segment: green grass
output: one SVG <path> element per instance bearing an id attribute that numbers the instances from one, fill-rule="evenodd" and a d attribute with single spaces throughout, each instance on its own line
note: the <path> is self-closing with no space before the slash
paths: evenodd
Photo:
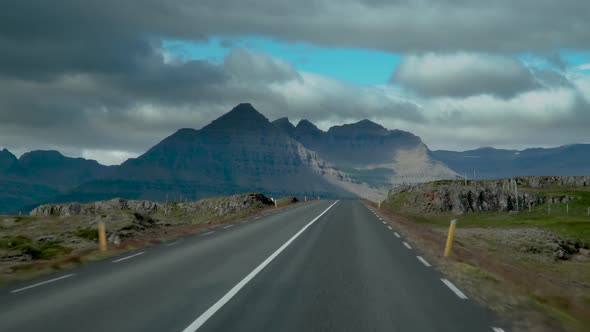
<path id="1" fill-rule="evenodd" d="M 451 219 L 457 219 L 462 227 L 509 227 L 532 226 L 550 229 L 563 239 L 573 241 L 590 247 L 590 218 L 587 214 L 587 210 L 590 205 L 590 191 L 583 190 L 577 191 L 557 191 L 553 189 L 547 190 L 536 190 L 536 194 L 548 197 L 569 195 L 577 198 L 567 203 L 551 204 L 551 212 L 549 213 L 549 203 L 533 207 L 529 213 L 528 207 L 519 213 L 499 212 L 485 212 L 467 213 L 460 215 L 456 215 L 450 212 L 426 214 L 420 214 L 410 210 L 405 203 L 413 197 L 414 193 L 403 193 L 394 199 L 387 202 L 387 206 L 411 217 L 415 222 L 432 224 L 442 227 L 446 227 Z M 569 204 L 569 214 L 567 211 Z"/>
<path id="2" fill-rule="evenodd" d="M 62 246 L 56 243 L 50 242 L 39 244 L 34 243 L 32 240 L 24 236 L 8 236 L 0 239 L 0 248 L 2 248 L 17 251 L 27 255 L 30 255 L 33 260 L 49 259 L 64 254 L 70 253 L 73 249 Z"/>
<path id="3" fill-rule="evenodd" d="M 82 229 L 75 232 L 74 235 L 80 238 L 86 239 L 87 240 L 94 241 L 98 240 L 98 230 L 96 229 Z"/>

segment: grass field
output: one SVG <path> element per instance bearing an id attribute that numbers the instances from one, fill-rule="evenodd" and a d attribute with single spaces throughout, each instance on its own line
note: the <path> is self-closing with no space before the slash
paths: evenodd
<path id="1" fill-rule="evenodd" d="M 590 205 L 590 191 L 586 190 L 572 191 L 560 191 L 556 189 L 534 190 L 525 190 L 549 197 L 556 196 L 573 196 L 577 198 L 569 203 L 551 204 L 545 204 L 533 207 L 529 211 L 528 207 L 518 213 L 500 212 L 489 212 L 467 213 L 458 216 L 450 212 L 429 214 L 419 214 L 404 206 L 404 202 L 409 198 L 410 193 L 405 193 L 393 200 L 385 203 L 388 207 L 412 217 L 416 222 L 427 223 L 443 227 L 447 227 L 451 219 L 457 219 L 462 227 L 518 227 L 529 226 L 545 228 L 553 231 L 563 239 L 579 243 L 586 247 L 590 247 L 590 217 L 587 212 Z"/>

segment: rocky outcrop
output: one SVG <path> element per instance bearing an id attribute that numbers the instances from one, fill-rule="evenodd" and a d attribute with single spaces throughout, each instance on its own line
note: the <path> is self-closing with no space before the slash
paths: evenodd
<path id="1" fill-rule="evenodd" d="M 94 215 L 118 211 L 131 211 L 146 214 L 152 214 L 162 209 L 163 205 L 160 203 L 141 200 L 127 200 L 119 198 L 115 198 L 107 201 L 101 201 L 83 204 L 79 203 L 51 204 L 39 206 L 30 212 L 30 216 L 62 216 L 85 215 Z"/>
<path id="2" fill-rule="evenodd" d="M 206 199 L 194 202 L 178 203 L 175 208 L 176 209 L 184 213 L 190 214 L 204 211 L 214 215 L 221 216 L 234 213 L 238 213 L 242 211 L 258 208 L 262 208 L 269 205 L 274 204 L 269 198 L 259 193 L 251 193 L 253 194 L 241 195 L 236 195 L 220 198 Z"/>
<path id="3" fill-rule="evenodd" d="M 518 177 L 514 179 L 518 185 L 535 189 L 540 188 L 565 187 L 581 188 L 582 187 L 590 187 L 590 176 L 534 176 L 532 177 Z"/>
<path id="4" fill-rule="evenodd" d="M 525 189 L 553 188 L 562 187 L 590 187 L 590 177 L 520 177 L 515 179 L 507 179 L 487 181 L 468 181 L 467 185 L 461 180 L 448 180 L 409 186 L 400 186 L 389 191 L 388 200 L 395 200 L 403 195 L 404 197 L 403 204 L 421 213 L 428 213 L 452 211 L 457 214 L 469 212 L 492 211 L 517 211 L 527 209 L 534 206 L 547 203 L 565 203 L 577 198 L 569 195 L 553 195 L 547 196 L 528 191 Z"/>
<path id="5" fill-rule="evenodd" d="M 127 200 L 119 198 L 105 201 L 101 201 L 83 204 L 79 203 L 53 204 L 39 206 L 30 212 L 30 216 L 62 216 L 85 215 L 98 215 L 121 211 L 134 212 L 141 214 L 152 215 L 159 212 L 164 213 L 168 213 L 171 211 L 178 211 L 184 213 L 198 213 L 205 212 L 213 215 L 222 216 L 255 208 L 259 208 L 273 204 L 271 200 L 262 194 L 256 193 L 251 194 L 242 194 L 219 198 L 204 199 L 199 201 L 191 202 L 169 204 L 143 200 Z"/>

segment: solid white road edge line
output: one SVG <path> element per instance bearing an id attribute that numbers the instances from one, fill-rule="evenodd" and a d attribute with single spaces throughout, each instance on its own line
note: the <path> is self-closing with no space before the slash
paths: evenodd
<path id="1" fill-rule="evenodd" d="M 38 283 L 31 285 L 18 289 L 10 291 L 10 293 L 15 293 L 23 291 L 29 289 L 46 284 L 60 280 L 74 276 L 76 274 L 68 274 L 66 275 Z"/>
<path id="2" fill-rule="evenodd" d="M 407 242 L 403 242 L 403 245 L 407 247 L 408 249 L 412 249 L 412 248 Z"/>
<path id="3" fill-rule="evenodd" d="M 394 235 L 399 238 L 402 237 L 396 232 L 394 232 Z"/>
<path id="4" fill-rule="evenodd" d="M 271 262 L 308 228 L 340 201 L 336 201 L 319 215 L 307 224 L 298 232 L 273 253 L 237 284 L 225 294 L 225 295 L 202 314 L 186 328 L 182 332 L 195 332 L 210 318 L 230 300 L 251 280 Z"/>
<path id="5" fill-rule="evenodd" d="M 146 252 L 141 252 L 122 258 L 112 261 L 112 263 L 116 263 L 127 260 L 128 259 L 135 258 L 133 257 L 139 256 L 145 253 Z"/>
<path id="6" fill-rule="evenodd" d="M 430 263 L 426 261 L 423 257 L 419 256 L 417 256 L 418 260 L 419 260 L 427 267 L 431 267 Z"/>
<path id="7" fill-rule="evenodd" d="M 443 278 L 443 279 L 440 280 L 450 289 L 461 299 L 468 299 L 468 297 L 455 286 L 448 280 Z"/>

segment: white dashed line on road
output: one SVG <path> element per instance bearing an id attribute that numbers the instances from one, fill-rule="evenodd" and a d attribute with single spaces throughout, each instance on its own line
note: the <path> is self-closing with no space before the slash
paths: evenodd
<path id="1" fill-rule="evenodd" d="M 419 256 L 417 256 L 418 260 L 423 263 L 426 267 L 431 267 L 430 263 L 426 261 L 423 257 Z"/>
<path id="2" fill-rule="evenodd" d="M 392 230 L 392 227 L 391 226 L 387 226 L 388 229 L 391 230 Z"/>
<path id="3" fill-rule="evenodd" d="M 235 226 L 233 225 L 228 225 L 226 226 L 222 227 L 225 229 Z"/>
<path id="4" fill-rule="evenodd" d="M 394 235 L 399 238 L 402 237 L 396 232 L 394 232 Z"/>
<path id="5" fill-rule="evenodd" d="M 140 252 L 126 257 L 125 257 L 112 261 L 112 263 L 116 263 L 130 259 L 141 255 L 145 253 L 146 252 Z"/>
<path id="6" fill-rule="evenodd" d="M 443 278 L 443 279 L 440 280 L 450 289 L 461 299 L 468 299 L 466 295 L 462 292 L 448 280 Z"/>
<path id="7" fill-rule="evenodd" d="M 177 244 L 181 241 L 174 241 L 174 242 L 166 244 L 166 246 L 172 246 Z"/>
<path id="8" fill-rule="evenodd" d="M 505 330 L 501 328 L 496 327 L 492 327 L 492 330 L 495 332 L 505 332 Z"/>
<path id="9" fill-rule="evenodd" d="M 215 233 L 215 231 L 209 231 L 211 232 L 207 232 L 203 234 L 201 235 L 204 236 L 205 236 Z"/>
<path id="10" fill-rule="evenodd" d="M 10 291 L 10 293 L 15 293 L 23 291 L 29 289 L 39 286 L 57 281 L 71 277 L 75 275 L 76 274 L 69 274 L 63 276 L 45 281 L 41 282 L 28 286 L 18 289 Z"/>
<path id="11" fill-rule="evenodd" d="M 403 245 L 407 247 L 408 249 L 412 249 L 412 248 L 407 242 L 403 242 Z"/>

